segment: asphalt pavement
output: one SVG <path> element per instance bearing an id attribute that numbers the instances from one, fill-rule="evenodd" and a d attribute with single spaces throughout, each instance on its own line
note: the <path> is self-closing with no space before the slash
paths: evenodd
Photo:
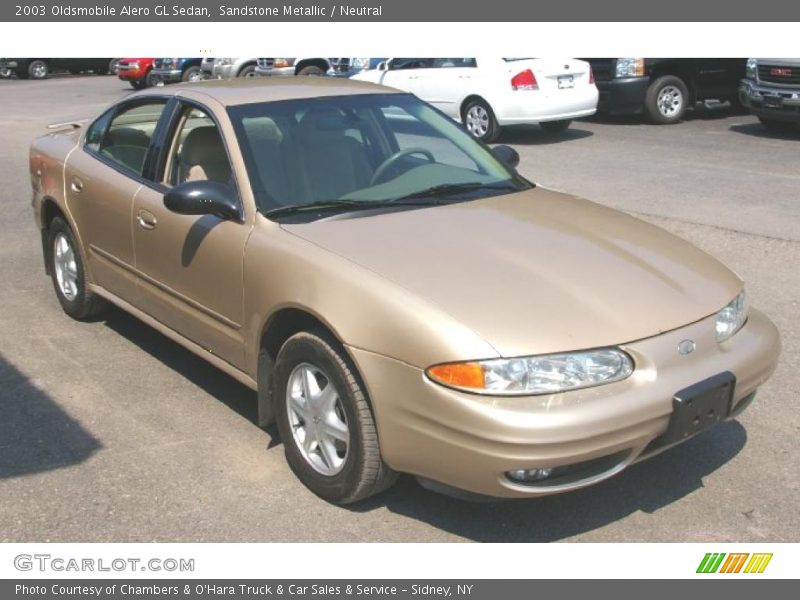
<path id="1" fill-rule="evenodd" d="M 428 492 L 404 477 L 392 490 L 357 506 L 342 508 L 327 504 L 306 490 L 291 474 L 275 431 L 256 426 L 255 394 L 118 309 L 95 323 L 77 323 L 63 315 L 43 270 L 39 237 L 31 216 L 27 145 L 52 122 L 94 114 L 131 89 L 113 77 L 86 76 L 33 81 L 0 80 L 0 299 L 0 541 L 28 542 L 229 541 L 463 541 L 725 542 L 800 541 L 799 456 L 800 324 L 800 134 L 775 135 L 764 130 L 753 116 L 725 111 L 699 112 L 676 126 L 652 126 L 635 119 L 596 118 L 576 123 L 562 135 L 549 136 L 535 126 L 506 131 L 498 142 L 514 145 L 521 154 L 520 172 L 540 184 L 586 197 L 657 223 L 719 257 L 746 280 L 751 303 L 766 312 L 781 330 L 784 348 L 779 368 L 746 413 L 603 483 L 579 492 L 533 500 L 469 503 Z"/>

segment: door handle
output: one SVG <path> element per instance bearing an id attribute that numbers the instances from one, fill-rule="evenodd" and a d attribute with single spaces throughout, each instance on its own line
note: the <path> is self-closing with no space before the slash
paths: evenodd
<path id="1" fill-rule="evenodd" d="M 72 191 L 76 193 L 80 193 L 83 189 L 83 183 L 79 178 L 75 177 L 73 177 L 71 181 L 71 187 Z"/>
<path id="2" fill-rule="evenodd" d="M 155 229 L 157 225 L 157 220 L 155 216 L 148 211 L 144 210 L 140 210 L 137 216 L 137 220 L 140 226 L 145 229 L 150 230 Z"/>

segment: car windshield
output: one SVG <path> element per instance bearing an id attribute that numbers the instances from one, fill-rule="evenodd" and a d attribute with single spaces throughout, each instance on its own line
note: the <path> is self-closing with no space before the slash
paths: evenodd
<path id="1" fill-rule="evenodd" d="M 235 106 L 228 109 L 242 150 L 259 211 L 271 217 L 325 208 L 344 211 L 391 206 L 401 208 L 469 200 L 527 189 L 531 184 L 498 161 L 486 147 L 477 142 L 458 124 L 427 104 L 409 94 L 365 94 L 270 102 Z"/>

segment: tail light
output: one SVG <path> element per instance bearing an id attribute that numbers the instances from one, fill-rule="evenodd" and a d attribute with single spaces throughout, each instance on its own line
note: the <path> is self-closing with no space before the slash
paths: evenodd
<path id="1" fill-rule="evenodd" d="M 593 70 L 590 66 L 589 75 L 589 83 L 590 85 L 595 84 L 595 77 L 593 71 Z"/>
<path id="2" fill-rule="evenodd" d="M 534 90 L 538 89 L 538 84 L 535 76 L 531 69 L 527 69 L 514 76 L 511 80 L 511 85 L 513 90 Z"/>

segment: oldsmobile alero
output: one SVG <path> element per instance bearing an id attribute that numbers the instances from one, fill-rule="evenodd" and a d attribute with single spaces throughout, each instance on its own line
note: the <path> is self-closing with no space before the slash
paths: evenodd
<path id="1" fill-rule="evenodd" d="M 595 483 L 741 412 L 774 369 L 779 351 L 779 334 L 765 315 L 748 306 L 742 279 L 708 254 L 659 228 L 599 204 L 535 186 L 515 171 L 520 157 L 509 146 L 486 147 L 446 115 L 411 95 L 369 83 L 320 78 L 214 81 L 149 90 L 123 98 L 91 121 L 61 124 L 33 143 L 30 155 L 34 214 L 41 233 L 46 268 L 64 312 L 78 320 L 97 316 L 109 302 L 130 313 L 258 392 L 259 423 L 277 422 L 288 462 L 299 479 L 317 495 L 336 503 L 353 503 L 389 487 L 398 473 L 411 473 L 431 488 L 497 497 L 528 497 L 570 490 Z"/>

